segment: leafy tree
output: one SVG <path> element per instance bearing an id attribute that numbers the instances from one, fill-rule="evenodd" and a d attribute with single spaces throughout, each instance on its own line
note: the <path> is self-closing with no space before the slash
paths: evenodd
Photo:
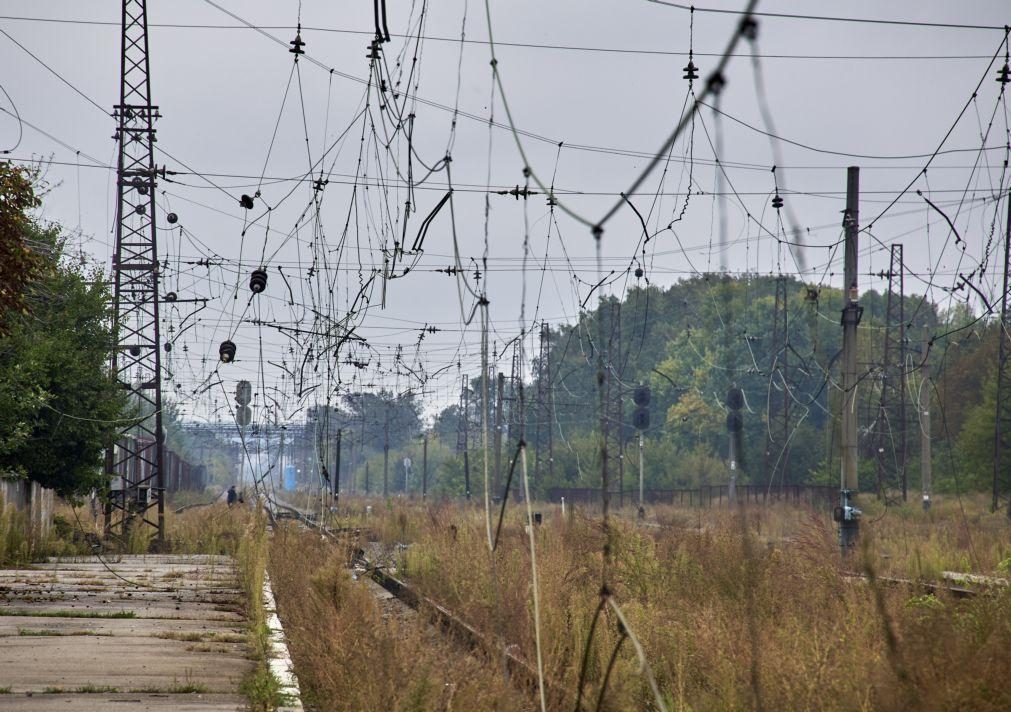
<path id="1" fill-rule="evenodd" d="M 0 162 L 0 335 L 9 332 L 11 316 L 26 315 L 28 308 L 26 293 L 27 287 L 39 274 L 43 267 L 43 257 L 29 246 L 28 242 L 32 228 L 30 212 L 40 204 L 32 184 L 38 176 L 30 170 L 7 162 Z"/>
<path id="2" fill-rule="evenodd" d="M 382 455 L 387 442 L 389 447 L 390 490 L 403 490 L 402 461 L 406 455 L 416 460 L 417 436 L 422 432 L 421 403 L 416 394 L 410 391 L 398 394 L 384 390 L 377 392 L 358 392 L 344 395 L 339 407 L 314 406 L 308 409 L 306 428 L 289 429 L 293 452 L 318 453 L 332 470 L 335 455 L 332 449 L 338 428 L 343 431 L 344 457 L 353 456 L 342 460 L 342 481 L 354 481 L 356 488 L 364 486 L 365 463 L 370 462 L 371 488 L 373 492 L 381 489 L 383 472 Z M 308 457 L 304 466 L 306 472 L 319 472 L 318 458 Z"/>
<path id="3" fill-rule="evenodd" d="M 101 467 L 104 449 L 120 426 L 126 398 L 109 372 L 108 363 L 114 343 L 107 312 L 109 297 L 101 272 L 66 259 L 63 240 L 56 226 L 42 228 L 30 221 L 23 222 L 24 237 L 42 266 L 23 294 L 26 311 L 8 314 L 7 334 L 0 340 L 0 433 L 0 470 L 23 475 L 66 496 L 81 494 L 103 485 L 105 476 Z"/>
<path id="4" fill-rule="evenodd" d="M 978 405 L 978 398 L 965 398 L 966 394 L 985 392 L 988 376 L 992 375 L 991 365 L 997 360 L 1000 331 L 997 321 L 986 326 L 961 332 L 940 350 L 941 361 L 944 367 L 939 378 L 935 378 L 939 399 L 938 410 L 944 413 L 944 421 L 953 437 L 963 430 L 974 407 Z M 937 428 L 941 425 L 942 419 L 937 417 Z"/>
<path id="5" fill-rule="evenodd" d="M 983 385 L 981 397 L 968 410 L 963 427 L 957 438 L 957 450 L 961 464 L 962 480 L 956 484 L 963 489 L 988 489 L 992 484 L 994 461 L 993 457 L 997 386 L 996 369 L 991 367 Z M 1002 460 L 1002 481 L 1011 481 L 1011 457 L 1004 456 Z"/>
<path id="6" fill-rule="evenodd" d="M 600 487 L 598 355 L 607 350 L 611 386 L 624 400 L 625 488 L 637 480 L 636 435 L 627 429 L 633 386 L 642 383 L 651 385 L 652 427 L 645 433 L 645 482 L 647 489 L 725 483 L 729 475 L 725 396 L 732 384 L 742 389 L 745 399 L 739 478 L 741 484 L 770 484 L 766 461 L 767 439 L 783 437 L 778 416 L 784 397 L 789 406 L 787 470 L 772 483 L 835 483 L 838 478 L 839 375 L 842 331 L 838 324 L 845 297 L 842 290 L 786 279 L 788 329 L 785 347 L 773 342 L 777 277 L 709 275 L 688 278 L 666 289 L 633 287 L 622 301 L 608 296 L 596 306 L 581 311 L 575 323 L 550 329 L 547 356 L 538 355 L 532 364 L 533 382 L 525 384 L 527 440 L 532 450 L 545 441 L 528 427 L 544 416 L 536 401 L 538 393 L 553 393 L 554 468 L 551 476 L 543 475 L 538 490 L 553 486 Z M 979 393 L 986 364 L 992 362 L 995 342 L 981 325 L 956 336 L 937 342 L 926 354 L 940 387 L 952 435 L 960 430 L 974 399 L 965 395 Z M 859 297 L 864 312 L 857 344 L 857 360 L 862 369 L 858 405 L 866 484 L 875 480 L 873 458 L 878 446 L 874 427 L 883 381 L 876 365 L 882 360 L 888 307 L 887 296 L 869 289 Z M 903 302 L 907 341 L 914 356 L 918 344 L 975 320 L 971 310 L 956 307 L 941 313 L 935 304 L 911 294 Z M 436 428 L 443 440 L 454 441 L 459 408 L 453 405 L 436 418 Z M 779 457 L 778 444 L 768 448 L 771 458 Z M 479 409 L 477 380 L 472 406 Z M 538 379 L 549 379 L 540 389 Z"/>
<path id="7" fill-rule="evenodd" d="M 465 472 L 463 456 L 454 453 L 442 460 L 440 464 L 435 470 L 435 478 L 430 484 L 430 492 L 436 496 L 445 497 L 462 497 L 466 495 L 465 480 Z M 478 484 L 473 479 L 475 471 L 472 469 L 471 475 L 472 499 L 481 497 L 479 488 L 474 486 Z"/>
<path id="8" fill-rule="evenodd" d="M 366 443 L 377 450 L 382 450 L 387 441 L 391 451 L 399 449 L 421 432 L 421 403 L 413 392 L 398 394 L 383 390 L 377 393 L 363 392 L 347 395 L 343 400 L 343 410 L 346 427 L 355 427 L 359 429 L 364 425 Z"/>

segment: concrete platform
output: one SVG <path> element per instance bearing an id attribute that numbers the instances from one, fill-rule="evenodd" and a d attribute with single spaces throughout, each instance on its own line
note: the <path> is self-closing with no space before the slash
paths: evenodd
<path id="1" fill-rule="evenodd" d="M 246 708 L 238 688 L 244 676 L 255 668 L 247 644 L 242 595 L 233 563 L 227 557 L 157 555 L 122 557 L 104 562 L 92 557 L 55 560 L 26 569 L 0 571 L 0 708 L 7 710 L 148 710 L 233 710 Z"/>
<path id="2" fill-rule="evenodd" d="M 232 711 L 246 709 L 244 699 L 236 695 L 204 694 L 145 694 L 114 693 L 110 694 L 78 694 L 6 695 L 0 696 L 0 707 L 7 712 L 40 712 L 54 710 L 66 710 L 70 712 L 94 712 L 98 710 L 158 710 L 182 712 Z"/>

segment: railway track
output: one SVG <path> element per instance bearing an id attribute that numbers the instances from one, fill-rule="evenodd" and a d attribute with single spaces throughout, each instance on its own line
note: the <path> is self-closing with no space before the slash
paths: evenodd
<path id="1" fill-rule="evenodd" d="M 375 554 L 369 555 L 360 547 L 374 544 L 371 530 L 360 528 L 331 529 L 295 508 L 282 504 L 274 512 L 274 517 L 296 519 L 304 525 L 317 529 L 330 538 L 353 548 L 352 567 L 358 577 L 367 577 L 401 604 L 423 616 L 438 630 L 448 638 L 491 663 L 502 662 L 511 681 L 521 691 L 533 697 L 537 695 L 538 681 L 536 667 L 519 654 L 517 648 L 506 641 L 481 631 L 444 606 L 415 589 L 409 582 L 397 576 L 395 567 L 381 564 Z M 912 592 L 965 599 L 994 594 L 1007 588 L 1008 580 L 970 574 L 945 572 L 943 581 L 923 581 L 890 576 L 870 576 L 860 572 L 839 570 L 840 579 L 846 582 L 906 589 Z M 545 680 L 545 688 L 552 705 L 572 706 L 577 696 L 573 692 L 555 681 Z M 701 530 L 680 528 L 660 523 L 636 520 L 643 528 L 660 535 L 673 530 L 698 534 Z"/>
<path id="2" fill-rule="evenodd" d="M 523 691 L 535 696 L 538 689 L 538 677 L 536 668 L 513 650 L 514 646 L 483 633 L 445 607 L 415 590 L 411 585 L 396 576 L 384 567 L 376 565 L 361 552 L 355 562 L 356 571 L 361 575 L 366 575 L 398 600 L 419 613 L 427 616 L 432 623 L 450 637 L 491 662 L 502 660 L 508 672 L 510 680 Z M 545 679 L 545 687 L 549 700 L 564 701 L 571 705 L 576 696 L 556 682 Z"/>

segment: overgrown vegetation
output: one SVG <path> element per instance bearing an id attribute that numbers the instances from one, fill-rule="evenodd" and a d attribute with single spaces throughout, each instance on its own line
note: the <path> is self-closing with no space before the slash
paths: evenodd
<path id="1" fill-rule="evenodd" d="M 0 496 L 0 565 L 22 565 L 34 560 L 48 551 L 48 537 L 37 531 L 32 527 L 28 513 L 6 505 Z"/>
<path id="2" fill-rule="evenodd" d="M 51 529 L 31 527 L 27 513 L 0 504 L 0 566 L 24 566 L 54 556 L 90 555 L 96 553 L 144 554 L 150 551 L 155 532 L 151 526 L 134 526 L 124 534 L 116 533 L 112 538 L 104 538 L 104 520 L 100 511 L 96 516 L 86 507 L 81 507 L 58 500 Z M 180 514 L 166 512 L 167 552 L 186 554 L 215 554 L 236 556 L 251 513 L 247 508 L 228 508 L 224 503 L 190 509 Z"/>
<path id="3" fill-rule="evenodd" d="M 255 661 L 255 668 L 241 683 L 240 690 L 246 697 L 253 712 L 273 710 L 285 703 L 279 683 L 269 669 L 269 663 L 272 653 L 270 646 L 269 633 L 265 618 L 263 594 L 268 555 L 267 523 L 265 513 L 260 509 L 247 516 L 238 540 L 235 556 L 241 585 L 244 592 L 245 612 L 249 629 L 247 641 L 251 651 L 250 657 Z"/>
<path id="4" fill-rule="evenodd" d="M 485 663 L 455 644 L 446 641 L 423 620 L 394 608 L 384 609 L 364 583 L 352 581 L 347 565 L 347 550 L 322 540 L 318 534 L 289 525 L 275 532 L 269 556 L 271 577 L 305 703 L 315 710 L 533 710 L 533 702 L 506 682 L 498 665 Z"/>
<path id="5" fill-rule="evenodd" d="M 1011 706 L 1011 691 L 1004 682 L 1011 671 L 1011 660 L 1003 652 L 1011 643 L 1011 591 L 1002 586 L 975 598 L 957 599 L 939 590 L 932 594 L 882 580 L 884 575 L 929 579 L 950 568 L 995 574 L 1011 553 L 1006 522 L 979 501 L 967 503 L 964 520 L 956 503 L 926 514 L 912 509 L 892 512 L 864 525 L 862 549 L 841 562 L 834 527 L 826 515 L 789 508 L 726 510 L 666 510 L 652 526 L 640 526 L 632 516 L 612 519 L 612 556 L 607 578 L 610 590 L 642 644 L 668 709 L 718 710 L 735 709 L 953 709 L 998 710 Z M 490 567 L 483 514 L 469 507 L 396 508 L 374 523 L 401 577 L 487 634 L 498 636 L 528 660 L 534 659 L 530 564 L 520 510 L 510 510 L 494 565 Z M 358 665 L 368 665 L 373 653 L 357 651 L 365 660 L 350 659 L 335 641 L 367 640 L 370 647 L 377 633 L 359 622 L 376 606 L 367 590 L 349 583 L 339 555 L 311 535 L 288 532 L 271 563 L 279 568 L 286 618 L 293 625 L 297 663 L 308 667 L 312 689 L 372 688 L 353 674 Z M 596 513 L 575 512 L 564 518 L 554 509 L 536 531 L 546 677 L 564 690 L 575 691 L 593 615 L 600 601 L 605 534 Z M 601 709 L 652 709 L 652 697 L 630 644 L 620 648 Z M 605 608 L 589 649 L 584 699 L 591 710 L 597 702 L 605 669 L 621 634 L 615 616 Z M 303 546 L 313 567 L 291 565 L 291 552 Z M 573 709 L 572 699 L 552 699 L 552 709 Z M 864 578 L 840 575 L 844 569 L 872 575 Z M 469 709 L 490 709 L 487 699 Z"/>

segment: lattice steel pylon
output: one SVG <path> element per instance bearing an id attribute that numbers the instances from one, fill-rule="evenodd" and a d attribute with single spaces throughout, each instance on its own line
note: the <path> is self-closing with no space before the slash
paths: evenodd
<path id="1" fill-rule="evenodd" d="M 1002 499 L 1007 501 L 1007 515 L 1011 518 L 1011 456 L 1011 375 L 1011 315 L 1009 271 L 1011 271 L 1011 193 L 1009 191 L 1006 223 L 1002 288 L 1000 299 L 1000 308 L 998 361 L 994 434 L 994 447 L 993 496 L 992 507 L 995 512 L 1000 507 Z"/>
<path id="2" fill-rule="evenodd" d="M 550 329 L 548 321 L 541 322 L 539 337 L 539 356 L 537 362 L 537 406 L 535 416 L 535 444 L 534 479 L 539 485 L 545 474 L 544 468 L 546 464 L 548 478 L 553 482 L 553 426 L 554 422 L 553 397 L 553 386 L 550 359 Z"/>
<path id="3" fill-rule="evenodd" d="M 503 406 L 506 410 L 506 431 L 503 436 L 507 458 L 504 467 L 507 472 L 514 468 L 514 461 L 518 455 L 519 443 L 526 439 L 526 419 L 523 374 L 524 365 L 521 345 L 525 336 L 522 333 L 513 346 L 510 375 L 507 380 L 508 385 L 505 394 Z M 522 478 L 515 472 L 512 479 L 512 486 L 514 501 L 520 501 L 523 490 Z"/>
<path id="4" fill-rule="evenodd" d="M 877 471 L 877 485 L 879 496 L 886 497 L 889 490 L 900 488 L 903 501 L 907 500 L 908 484 L 906 468 L 908 450 L 907 427 L 906 364 L 906 328 L 904 314 L 903 244 L 892 244 L 890 250 L 890 266 L 887 274 L 888 286 L 881 375 L 880 398 L 878 412 L 874 422 L 875 438 L 875 456 Z"/>
<path id="5" fill-rule="evenodd" d="M 766 439 L 764 466 L 765 484 L 770 488 L 778 481 L 779 485 L 793 484 L 787 481 L 790 432 L 790 394 L 788 349 L 789 343 L 788 290 L 789 283 L 787 277 L 779 276 L 775 282 L 775 301 L 771 350 L 772 363 L 769 375 Z"/>
<path id="6" fill-rule="evenodd" d="M 126 531 L 136 520 L 156 528 L 159 545 L 164 541 L 164 494 L 163 471 L 164 434 L 162 427 L 161 350 L 159 327 L 159 270 L 155 216 L 156 171 L 153 150 L 155 138 L 154 122 L 159 116 L 158 107 L 151 104 L 146 0 L 122 0 L 121 94 L 113 116 L 119 121 L 116 136 L 118 143 L 116 238 L 112 267 L 114 279 L 114 329 L 116 344 L 112 359 L 113 372 L 128 395 L 133 418 L 107 453 L 107 471 L 111 478 L 109 502 L 106 511 L 106 528 Z"/>

